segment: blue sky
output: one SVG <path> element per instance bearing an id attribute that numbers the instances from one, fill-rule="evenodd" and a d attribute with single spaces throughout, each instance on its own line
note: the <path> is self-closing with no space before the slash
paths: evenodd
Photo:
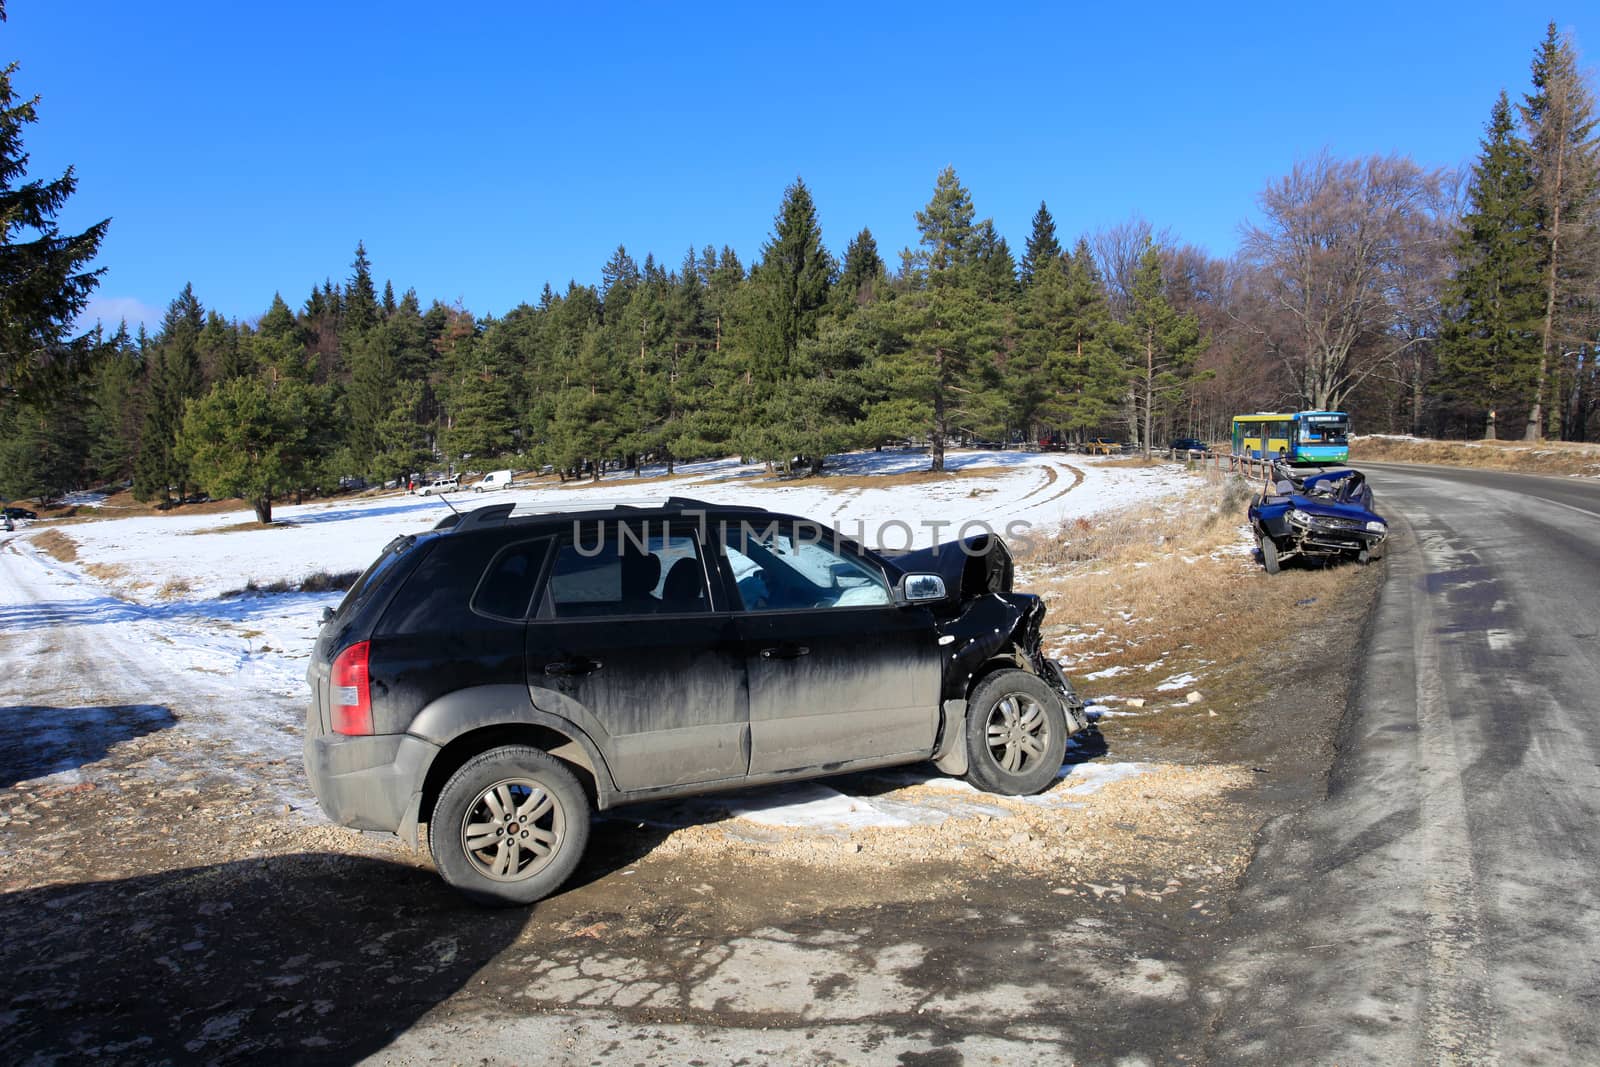
<path id="1" fill-rule="evenodd" d="M 1137 214 L 1218 255 L 1229 254 L 1263 184 L 1322 147 L 1344 155 L 1405 151 L 1427 166 L 1469 164 L 1496 92 L 1526 90 L 1530 57 L 1552 18 L 1596 58 L 1584 4 L 1451 3 L 1053 6 L 836 4 L 699 6 L 282 2 L 267 4 L 10 0 L 0 58 L 18 60 L 17 91 L 42 94 L 41 121 L 26 134 L 36 176 L 76 164 L 81 185 L 62 221 L 68 228 L 112 216 L 96 313 L 156 318 L 185 282 L 225 316 L 255 318 L 278 289 L 296 307 L 316 282 L 347 277 L 356 240 L 365 240 L 378 280 L 499 315 L 551 284 L 591 283 L 618 242 L 676 266 L 688 246 L 732 244 L 748 265 L 768 233 L 785 184 L 802 175 L 814 193 L 826 242 L 837 254 L 862 226 L 870 226 L 887 258 L 916 239 L 912 213 L 928 201 L 938 169 L 951 164 L 1019 254 L 1040 199 L 1048 201 L 1064 240 Z"/>

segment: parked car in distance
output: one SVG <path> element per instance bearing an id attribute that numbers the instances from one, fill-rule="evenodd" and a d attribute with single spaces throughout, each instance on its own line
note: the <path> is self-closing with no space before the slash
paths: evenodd
<path id="1" fill-rule="evenodd" d="M 1205 442 L 1195 438 L 1180 438 L 1172 440 L 1169 447 L 1173 452 L 1206 453 L 1210 451 L 1209 445 Z"/>
<path id="2" fill-rule="evenodd" d="M 1040 791 L 1057 779 L 1069 735 L 1087 725 L 1081 699 L 1041 646 L 1042 600 L 1014 591 L 1011 555 L 992 535 L 891 557 L 867 550 L 796 516 L 675 498 L 660 505 L 518 515 L 510 502 L 446 516 L 432 531 L 392 540 L 321 625 L 309 671 L 304 765 L 323 810 L 340 825 L 426 840 L 441 877 L 477 903 L 526 904 L 558 889 L 580 862 L 593 808 L 926 761 L 989 791 L 1013 795 Z"/>
<path id="3" fill-rule="evenodd" d="M 1387 521 L 1373 509 L 1373 495 L 1363 473 L 1350 469 L 1330 469 L 1301 477 L 1285 464 L 1274 464 L 1274 483 L 1254 499 L 1246 512 L 1256 536 L 1264 569 L 1270 574 L 1279 573 L 1282 563 L 1294 558 L 1342 557 L 1364 563 L 1379 554 L 1387 534 Z"/>
<path id="4" fill-rule="evenodd" d="M 493 491 L 506 488 L 512 484 L 513 472 L 508 469 L 489 472 L 477 483 L 473 487 L 474 491 L 479 493 Z"/>
<path id="5" fill-rule="evenodd" d="M 419 487 L 417 491 L 420 496 L 428 496 L 457 491 L 459 487 L 459 476 L 451 476 L 446 478 L 437 478 Z"/>
<path id="6" fill-rule="evenodd" d="M 1122 451 L 1121 443 L 1114 438 L 1104 436 L 1091 438 L 1084 446 L 1086 452 L 1090 454 L 1101 454 L 1105 455 L 1118 454 Z"/>
<path id="7" fill-rule="evenodd" d="M 14 520 L 37 520 L 37 515 L 34 511 L 19 507 L 13 506 L 4 507 L 4 517 Z"/>

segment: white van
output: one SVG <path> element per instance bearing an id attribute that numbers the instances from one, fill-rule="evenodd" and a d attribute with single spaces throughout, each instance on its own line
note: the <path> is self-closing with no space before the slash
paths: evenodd
<path id="1" fill-rule="evenodd" d="M 492 491 L 506 488 L 511 485 L 513 473 L 511 470 L 497 470 L 489 473 L 478 483 L 473 487 L 476 492 Z"/>

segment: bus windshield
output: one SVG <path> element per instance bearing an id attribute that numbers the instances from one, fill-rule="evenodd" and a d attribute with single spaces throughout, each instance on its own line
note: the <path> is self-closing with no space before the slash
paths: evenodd
<path id="1" fill-rule="evenodd" d="M 1302 442 L 1343 446 L 1348 444 L 1349 423 L 1348 416 L 1341 414 L 1324 414 L 1322 415 L 1302 415 L 1298 418 L 1301 424 L 1299 438 Z"/>

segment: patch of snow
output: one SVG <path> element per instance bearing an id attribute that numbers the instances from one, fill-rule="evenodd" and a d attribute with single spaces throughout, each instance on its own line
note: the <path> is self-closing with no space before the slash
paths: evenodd
<path id="1" fill-rule="evenodd" d="M 1117 665 L 1106 668 L 1086 674 L 1082 676 L 1085 680 L 1096 680 L 1115 677 L 1129 672 L 1129 668 L 1124 665 Z"/>
<path id="2" fill-rule="evenodd" d="M 1187 688 L 1199 680 L 1197 676 L 1190 673 L 1183 673 L 1169 678 L 1155 686 L 1157 692 L 1167 692 Z"/>

